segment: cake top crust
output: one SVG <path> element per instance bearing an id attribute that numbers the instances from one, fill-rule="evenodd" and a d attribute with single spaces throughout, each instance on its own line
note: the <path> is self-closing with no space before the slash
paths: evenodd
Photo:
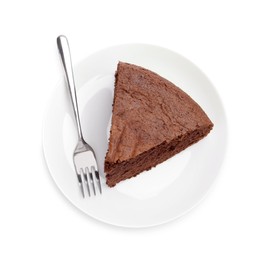
<path id="1" fill-rule="evenodd" d="M 124 162 L 165 142 L 169 142 L 175 138 L 180 138 L 184 135 L 197 129 L 214 125 L 199 105 L 187 94 L 178 87 L 166 79 L 147 69 L 129 63 L 119 62 L 117 67 L 117 71 L 115 77 L 115 83 L 113 107 L 112 121 L 110 133 L 109 146 L 105 161 L 111 163 Z"/>

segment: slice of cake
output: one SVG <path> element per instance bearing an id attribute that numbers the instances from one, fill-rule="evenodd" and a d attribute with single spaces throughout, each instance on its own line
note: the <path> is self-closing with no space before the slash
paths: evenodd
<path id="1" fill-rule="evenodd" d="M 105 167 L 106 181 L 108 186 L 112 187 L 121 181 L 133 177 L 146 170 L 148 170 L 183 150 L 189 146 L 197 142 L 208 134 L 214 125 L 199 105 L 188 95 L 172 83 L 153 72 L 139 66 L 121 62 L 119 62 L 115 78 L 114 100 L 109 145 L 105 160 Z"/>

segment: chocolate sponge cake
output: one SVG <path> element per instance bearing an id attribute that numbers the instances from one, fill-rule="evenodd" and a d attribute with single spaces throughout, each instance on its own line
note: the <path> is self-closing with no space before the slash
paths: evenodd
<path id="1" fill-rule="evenodd" d="M 106 181 L 108 186 L 112 187 L 121 181 L 135 176 L 142 172 L 151 168 L 180 152 L 189 146 L 197 142 L 208 134 L 212 128 L 213 124 L 201 107 L 188 95 L 172 83 L 153 72 L 139 66 L 121 62 L 119 62 L 115 78 L 114 100 L 109 145 L 105 160 L 105 167 Z"/>

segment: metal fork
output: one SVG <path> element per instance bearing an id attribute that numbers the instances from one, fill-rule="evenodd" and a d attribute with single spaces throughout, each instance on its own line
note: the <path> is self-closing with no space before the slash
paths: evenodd
<path id="1" fill-rule="evenodd" d="M 97 183 L 99 189 L 100 195 L 102 193 L 100 178 L 96 159 L 94 151 L 90 145 L 86 143 L 83 137 L 80 120 L 79 112 L 78 108 L 76 91 L 73 72 L 70 52 L 68 40 L 65 36 L 62 35 L 57 38 L 57 44 L 61 59 L 64 69 L 66 78 L 71 100 L 76 121 L 78 136 L 78 142 L 74 151 L 73 155 L 73 159 L 78 182 L 83 198 L 86 196 L 86 189 L 89 196 L 91 196 L 90 187 L 91 185 L 93 192 L 93 194 L 96 195 L 96 189 L 95 184 Z"/>

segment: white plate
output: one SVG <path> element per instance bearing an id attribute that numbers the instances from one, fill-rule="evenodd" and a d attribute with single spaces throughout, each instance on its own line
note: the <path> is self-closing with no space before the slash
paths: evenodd
<path id="1" fill-rule="evenodd" d="M 176 53 L 160 47 L 142 44 L 127 44 L 108 48 L 98 52 L 86 58 L 74 68 L 76 84 L 78 89 L 78 100 L 84 136 L 94 149 L 96 153 L 103 182 L 103 195 L 86 199 L 82 199 L 77 183 L 72 160 L 73 151 L 77 141 L 77 135 L 69 97 L 63 79 L 57 88 L 49 105 L 44 123 L 43 140 L 44 153 L 49 170 L 55 182 L 66 198 L 74 205 L 88 215 L 101 221 L 118 226 L 131 227 L 144 227 L 158 225 L 177 218 L 187 212 L 201 200 L 208 190 L 218 174 L 226 150 L 227 132 L 225 114 L 219 97 L 211 82 L 193 63 Z M 120 183 L 113 188 L 108 188 L 105 183 L 103 170 L 104 158 L 107 148 L 113 97 L 114 75 L 118 61 L 123 61 L 140 65 L 153 71 L 173 82 L 185 91 L 202 106 L 215 125 L 213 130 L 206 138 L 172 158 L 149 171 L 143 173 L 136 177 Z"/>

